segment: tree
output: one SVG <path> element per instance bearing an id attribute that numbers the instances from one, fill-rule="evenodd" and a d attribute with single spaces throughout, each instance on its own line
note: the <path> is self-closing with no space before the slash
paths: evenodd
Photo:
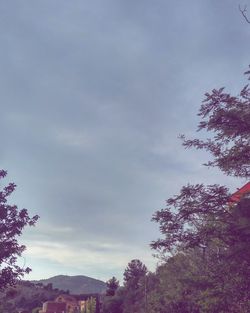
<path id="1" fill-rule="evenodd" d="M 129 262 L 127 267 L 124 272 L 124 286 L 128 288 L 137 289 L 139 288 L 139 282 L 141 278 L 145 277 L 147 270 L 146 266 L 139 260 L 138 259 L 134 259 Z"/>
<path id="2" fill-rule="evenodd" d="M 133 312 L 140 313 L 145 313 L 145 297 L 146 281 L 147 269 L 145 265 L 138 259 L 134 259 L 129 262 L 124 272 L 124 294 L 123 313 L 129 313 Z"/>
<path id="3" fill-rule="evenodd" d="M 191 312 L 196 309 L 200 312 L 233 312 L 250 312 L 250 306 L 250 247 L 250 204 L 249 195 L 244 195 L 237 203 L 232 203 L 228 188 L 216 184 L 206 186 L 202 184 L 192 185 L 188 184 L 181 189 L 180 194 L 168 199 L 166 209 L 158 210 L 153 216 L 153 221 L 158 222 L 163 237 L 151 243 L 151 247 L 161 253 L 167 260 L 165 269 L 169 272 L 171 259 L 176 268 L 176 257 L 182 255 L 185 261 L 191 262 L 192 266 L 185 266 L 186 270 L 181 275 L 174 278 L 175 290 L 176 294 L 169 304 L 169 297 L 171 290 L 171 286 L 166 286 L 168 297 L 164 301 L 170 305 L 168 312 L 176 312 L 180 311 Z M 198 127 L 198 131 L 205 130 L 213 134 L 207 139 L 196 139 L 188 140 L 182 136 L 184 146 L 188 148 L 204 149 L 211 153 L 214 158 L 205 165 L 216 166 L 226 174 L 238 177 L 250 178 L 250 89 L 247 84 L 241 91 L 240 95 L 235 97 L 224 92 L 224 88 L 207 93 L 200 110 L 201 121 Z M 250 75 L 250 70 L 245 73 Z M 192 295 L 189 299 L 186 295 Z M 194 306 L 189 307 L 193 302 Z"/>
<path id="4" fill-rule="evenodd" d="M 198 309 L 199 305 L 195 303 L 197 298 L 197 290 L 201 290 L 204 288 L 200 282 L 199 287 L 199 289 L 194 287 L 193 281 L 197 278 L 197 266 L 194 265 L 190 257 L 181 253 L 169 259 L 157 268 L 154 279 L 157 280 L 157 284 L 149 289 L 148 300 L 148 312 L 151 313 L 157 312 L 182 313 L 199 313 Z M 200 276 L 200 281 L 203 279 Z"/>
<path id="5" fill-rule="evenodd" d="M 85 306 L 83 310 L 83 313 L 95 313 L 96 311 L 96 299 L 93 297 L 91 297 L 86 301 Z"/>
<path id="6" fill-rule="evenodd" d="M 117 291 L 114 296 L 105 296 L 103 300 L 102 307 L 102 312 L 105 313 L 123 313 L 123 305 L 126 294 L 125 289 L 122 287 L 120 287 Z"/>
<path id="7" fill-rule="evenodd" d="M 52 283 L 48 283 L 48 284 L 44 286 L 44 289 L 49 291 L 53 290 L 53 284 Z"/>
<path id="8" fill-rule="evenodd" d="M 106 282 L 107 288 L 106 292 L 106 296 L 114 296 L 116 291 L 119 287 L 119 281 L 113 276 L 111 279 Z"/>
<path id="9" fill-rule="evenodd" d="M 27 267 L 26 268 L 20 267 L 17 263 L 17 258 L 21 256 L 26 247 L 18 243 L 17 237 L 21 235 L 22 231 L 25 226 L 34 226 L 38 219 L 37 215 L 30 217 L 27 210 L 22 208 L 20 211 L 16 205 L 11 205 L 7 203 L 8 198 L 12 193 L 15 190 L 16 186 L 14 183 L 10 183 L 0 191 L 0 289 L 2 289 L 9 285 L 13 285 L 16 281 L 26 273 L 29 273 L 31 269 Z M 0 179 L 3 179 L 7 174 L 7 172 L 1 169 L 0 174 Z"/>
<path id="10" fill-rule="evenodd" d="M 182 249 L 186 249 L 198 247 L 204 248 L 210 244 L 215 240 L 221 240 L 226 239 L 225 227 L 221 227 L 225 223 L 231 214 L 228 206 L 229 194 L 227 188 L 217 185 L 204 186 L 203 184 L 198 184 L 196 185 L 187 185 L 182 188 L 180 194 L 168 199 L 167 201 L 167 208 L 157 211 L 153 216 L 152 220 L 158 222 L 160 225 L 160 230 L 164 237 L 163 239 L 159 239 L 151 243 L 151 247 L 164 254 L 165 252 L 175 253 Z"/>
<path id="11" fill-rule="evenodd" d="M 152 219 L 160 224 L 160 230 L 165 237 L 156 241 L 151 244 L 152 248 L 172 253 L 174 249 L 182 247 L 187 248 L 198 246 L 206 246 L 214 240 L 226 242 L 232 232 L 232 227 L 226 227 L 232 220 L 232 209 L 229 205 L 230 196 L 226 187 L 215 185 L 205 186 L 202 184 L 184 186 L 179 194 L 167 200 L 167 208 L 156 212 Z M 206 165 L 219 167 L 224 173 L 238 177 L 250 178 L 250 89 L 247 84 L 241 91 L 239 96 L 235 97 L 225 93 L 223 88 L 205 94 L 206 97 L 202 104 L 198 115 L 202 117 L 198 127 L 198 131 L 205 130 L 214 134 L 207 140 L 199 139 L 187 140 L 182 135 L 184 146 L 189 148 L 204 149 L 210 152 L 214 158 Z M 244 73 L 250 75 L 250 70 Z"/>
<path id="12" fill-rule="evenodd" d="M 210 152 L 213 156 L 213 160 L 207 163 L 208 166 L 216 166 L 226 174 L 238 177 L 250 178 L 250 92 L 250 88 L 247 84 L 240 92 L 239 96 L 232 96 L 229 94 L 224 92 L 224 88 L 217 89 L 213 89 L 212 92 L 204 94 L 206 97 L 202 104 L 198 115 L 201 116 L 201 121 L 198 126 L 198 131 L 203 130 L 214 133 L 212 137 L 206 140 L 197 139 L 187 140 L 182 136 L 184 146 L 188 148 L 193 147 L 197 149 L 204 149 Z M 250 70 L 244 73 L 250 75 Z"/>

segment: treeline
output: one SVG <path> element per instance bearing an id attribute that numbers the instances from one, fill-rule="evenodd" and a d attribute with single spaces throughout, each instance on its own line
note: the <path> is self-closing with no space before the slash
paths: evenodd
<path id="1" fill-rule="evenodd" d="M 192 185 L 188 184 L 182 188 L 179 194 L 167 200 L 167 207 L 156 212 L 153 216 L 153 221 L 158 223 L 162 237 L 151 243 L 152 249 L 157 252 L 161 262 L 154 273 L 148 272 L 145 266 L 138 260 L 132 260 L 124 271 L 124 286 L 119 288 L 119 283 L 114 277 L 107 282 L 107 292 L 103 302 L 103 313 L 245 313 L 250 312 L 250 203 L 249 190 L 232 196 L 227 188 L 216 184 L 207 186 L 203 184 Z M 232 96 L 224 91 L 224 87 L 206 94 L 199 113 L 201 120 L 197 131 L 206 130 L 209 134 L 208 139 L 197 139 L 188 140 L 182 135 L 183 145 L 188 148 L 204 149 L 212 154 L 212 160 L 205 165 L 218 168 L 227 175 L 243 178 L 247 182 L 250 177 L 250 89 L 247 84 L 240 92 L 238 96 Z M 250 71 L 244 73 L 249 75 Z"/>
<path id="2" fill-rule="evenodd" d="M 60 290 L 57 288 L 53 288 L 52 284 L 43 285 L 42 283 L 37 283 L 35 284 L 29 281 L 19 281 L 15 286 L 11 286 L 5 289 L 4 291 L 0 292 L 0 313 L 17 313 L 19 309 L 25 310 L 31 312 L 37 313 L 42 306 L 45 301 L 52 300 L 61 294 L 69 293 L 69 291 Z"/>

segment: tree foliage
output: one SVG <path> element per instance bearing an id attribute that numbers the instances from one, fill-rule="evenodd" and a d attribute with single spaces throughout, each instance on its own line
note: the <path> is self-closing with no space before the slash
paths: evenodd
<path id="1" fill-rule="evenodd" d="M 222 233 L 226 230 L 221 225 L 226 222 L 231 213 L 228 207 L 229 193 L 227 188 L 217 185 L 204 186 L 203 184 L 199 184 L 195 185 L 188 185 L 182 188 L 180 194 L 168 199 L 167 202 L 167 208 L 157 211 L 153 217 L 153 221 L 159 222 L 161 234 L 165 235 L 163 239 L 159 239 L 151 244 L 152 248 L 164 253 L 169 252 L 173 253 L 181 249 L 185 249 L 197 247 L 204 247 L 216 239 L 224 240 L 223 239 L 226 234 Z"/>
<path id="2" fill-rule="evenodd" d="M 113 276 L 111 279 L 106 282 L 107 288 L 106 292 L 106 296 L 114 296 L 116 291 L 119 287 L 119 281 Z"/>
<path id="3" fill-rule="evenodd" d="M 8 197 L 12 194 L 16 187 L 15 183 L 11 183 L 1 189 L 0 194 L 0 289 L 4 288 L 8 285 L 13 285 L 17 279 L 21 277 L 26 273 L 30 273 L 30 268 L 26 267 L 20 267 L 17 263 L 17 258 L 21 256 L 26 247 L 18 243 L 17 237 L 21 235 L 22 231 L 25 226 L 34 226 L 38 219 L 38 215 L 30 217 L 27 210 L 23 209 L 19 210 L 17 206 L 8 204 Z M 2 179 L 7 175 L 7 171 L 1 170 L 0 173 L 0 179 Z"/>
<path id="4" fill-rule="evenodd" d="M 120 287 L 116 292 L 114 296 L 105 296 L 103 300 L 102 311 L 102 313 L 123 313 L 123 305 L 126 295 L 125 291 L 123 287 Z"/>
<path id="5" fill-rule="evenodd" d="M 124 286 L 128 288 L 137 289 L 139 288 L 139 283 L 141 278 L 145 277 L 147 270 L 146 266 L 139 260 L 138 259 L 134 259 L 130 261 L 124 272 Z"/>
<path id="6" fill-rule="evenodd" d="M 151 243 L 151 247 L 160 254 L 162 262 L 157 268 L 155 273 L 148 273 L 139 260 L 132 260 L 124 272 L 124 286 L 120 300 L 119 312 L 128 313 L 244 313 L 250 312 L 250 196 L 246 193 L 235 201 L 227 188 L 218 184 L 208 185 L 202 184 L 193 185 L 189 184 L 181 188 L 180 193 L 166 200 L 166 208 L 156 211 L 152 219 L 159 224 L 161 237 Z M 210 137 L 204 141 L 204 137 L 200 139 L 187 140 L 182 135 L 184 146 L 208 150 L 214 158 L 206 165 L 216 166 L 226 174 L 249 179 L 250 175 L 250 89 L 247 84 L 236 97 L 224 92 L 224 88 L 207 93 L 199 112 L 201 119 L 198 130 L 207 130 Z"/>
<path id="7" fill-rule="evenodd" d="M 84 307 L 81 313 L 95 313 L 96 311 L 96 299 L 94 297 L 90 297 L 86 302 Z"/>
<path id="8" fill-rule="evenodd" d="M 128 264 L 124 272 L 124 290 L 125 296 L 123 306 L 123 313 L 128 313 L 133 312 L 144 313 L 144 305 L 143 305 L 145 297 L 146 277 L 148 271 L 146 266 L 138 259 L 132 259 Z"/>
<path id="9" fill-rule="evenodd" d="M 47 286 L 40 283 L 33 283 L 30 281 L 19 280 L 15 286 L 8 287 L 0 293 L 0 313 L 18 313 L 21 309 L 30 313 L 34 310 L 42 307 L 44 302 L 48 301 L 52 301 L 61 294 L 65 294 L 65 290 L 53 289 L 48 289 Z"/>
<path id="10" fill-rule="evenodd" d="M 166 209 L 158 210 L 153 216 L 153 220 L 159 224 L 162 237 L 151 243 L 151 247 L 167 257 L 167 261 L 159 270 L 167 273 L 171 285 L 167 284 L 162 288 L 162 278 L 157 288 L 167 291 L 167 296 L 160 299 L 168 308 L 166 312 L 200 312 L 205 313 L 216 312 L 227 313 L 250 312 L 250 244 L 250 197 L 246 194 L 237 202 L 232 202 L 228 189 L 217 184 L 207 186 L 203 184 L 192 185 L 188 184 L 182 188 L 179 194 L 168 199 Z M 198 130 L 205 130 L 212 134 L 207 140 L 199 139 L 187 140 L 182 135 L 184 146 L 208 150 L 212 155 L 214 159 L 205 165 L 216 166 L 226 174 L 248 179 L 250 175 L 250 89 L 247 84 L 241 91 L 239 96 L 235 97 L 224 92 L 224 88 L 207 93 L 199 112 L 201 119 Z M 184 272 L 177 268 L 180 260 L 185 268 Z M 170 268 L 176 268 L 177 275 L 173 276 Z M 174 291 L 171 286 L 175 286 Z"/>
<path id="11" fill-rule="evenodd" d="M 205 165 L 219 167 L 225 174 L 240 177 L 250 178 L 250 137 L 249 133 L 250 127 L 250 88 L 247 84 L 240 92 L 238 96 L 233 96 L 225 92 L 224 88 L 214 89 L 209 93 L 204 94 L 206 97 L 202 104 L 198 115 L 202 118 L 198 126 L 198 131 L 205 130 L 212 133 L 212 137 L 205 140 L 199 139 L 186 140 L 182 135 L 184 147 L 193 147 L 197 149 L 204 149 L 210 152 L 214 158 Z M 244 73 L 250 75 L 250 70 Z"/>

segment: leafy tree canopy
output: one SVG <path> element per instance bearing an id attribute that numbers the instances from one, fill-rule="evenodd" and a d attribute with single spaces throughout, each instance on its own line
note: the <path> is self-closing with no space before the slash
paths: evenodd
<path id="1" fill-rule="evenodd" d="M 160 231 L 165 237 L 156 241 L 152 242 L 151 247 L 163 253 L 168 252 L 174 253 L 180 249 L 185 249 L 206 246 L 214 240 L 217 239 L 223 240 L 225 236 L 225 230 L 222 226 L 231 214 L 228 206 L 229 194 L 227 188 L 217 185 L 204 186 L 203 184 L 199 184 L 195 185 L 187 185 L 182 188 L 180 194 L 168 199 L 167 201 L 167 208 L 157 211 L 152 219 L 160 224 Z"/>
<path id="2" fill-rule="evenodd" d="M 214 89 L 209 93 L 204 94 L 206 97 L 202 104 L 198 115 L 202 118 L 198 126 L 198 131 L 205 130 L 211 133 L 212 131 L 212 137 L 205 140 L 198 139 L 186 140 L 184 135 L 181 136 L 184 141 L 184 146 L 188 148 L 193 147 L 197 149 L 204 149 L 210 152 L 213 156 L 213 160 L 204 165 L 219 167 L 225 174 L 230 175 L 249 178 L 250 176 L 250 92 L 250 88 L 247 84 L 240 92 L 238 96 L 233 96 L 225 92 L 224 88 Z M 250 75 L 250 70 L 244 73 Z"/>
<path id="3" fill-rule="evenodd" d="M 30 217 L 27 210 L 22 208 L 20 211 L 16 205 L 11 205 L 7 203 L 8 198 L 12 193 L 15 190 L 16 186 L 13 182 L 4 187 L 0 191 L 0 289 L 2 289 L 8 285 L 13 285 L 17 279 L 21 277 L 26 273 L 30 273 L 30 267 L 23 268 L 17 265 L 17 258 L 21 256 L 26 247 L 18 243 L 17 237 L 21 235 L 24 227 L 28 225 L 31 226 L 35 225 L 35 224 L 38 219 L 37 215 Z M 7 172 L 3 170 L 0 170 L 0 179 L 3 179 L 7 174 Z"/>
<path id="4" fill-rule="evenodd" d="M 111 278 L 111 279 L 106 282 L 107 287 L 106 294 L 108 296 L 114 296 L 116 291 L 119 287 L 119 281 L 114 277 Z"/>
<path id="5" fill-rule="evenodd" d="M 130 287 L 133 289 L 137 289 L 139 286 L 139 282 L 142 277 L 145 277 L 147 270 L 146 266 L 139 260 L 138 259 L 134 259 L 129 262 L 127 267 L 124 272 L 124 286 L 126 287 Z"/>
<path id="6" fill-rule="evenodd" d="M 157 267 L 156 273 L 148 273 L 144 265 L 138 260 L 132 260 L 124 272 L 124 288 L 119 289 L 121 297 L 107 297 L 110 302 L 105 312 L 142 313 L 209 313 L 213 312 L 223 313 L 250 312 L 250 199 L 249 194 L 244 194 L 236 200 L 230 194 L 228 188 L 215 184 L 211 185 L 199 184 L 192 185 L 188 184 L 182 188 L 179 194 L 168 199 L 166 208 L 157 211 L 153 216 L 153 221 L 159 223 L 161 238 L 151 243 L 151 247 L 163 256 L 163 263 Z M 201 121 L 197 129 L 209 131 L 209 139 L 200 139 L 187 140 L 182 135 L 184 146 L 208 150 L 214 158 L 207 165 L 216 166 L 226 174 L 249 179 L 250 175 L 250 88 L 246 85 L 238 96 L 234 97 L 224 92 L 223 88 L 207 93 L 200 110 Z M 112 303 L 114 310 L 110 310 Z"/>
<path id="7" fill-rule="evenodd" d="M 154 309 L 160 302 L 170 312 L 217 312 L 250 312 L 249 292 L 250 288 L 250 203 L 249 194 L 245 194 L 235 202 L 232 199 L 228 189 L 224 186 L 199 184 L 193 185 L 189 184 L 182 188 L 179 194 L 168 199 L 166 209 L 158 210 L 153 216 L 153 220 L 158 223 L 163 237 L 151 243 L 151 247 L 159 252 L 164 256 L 166 261 L 156 274 L 159 281 L 158 288 L 150 295 Z M 224 92 L 224 88 L 207 93 L 198 114 L 201 118 L 198 131 L 205 130 L 210 134 L 207 139 L 198 139 L 188 140 L 182 136 L 184 146 L 207 150 L 212 154 L 213 158 L 206 166 L 216 166 L 226 174 L 249 179 L 250 175 L 250 89 L 248 85 L 243 88 L 237 97 Z M 184 272 L 177 268 L 182 264 Z M 165 290 L 167 297 L 161 297 Z M 167 274 L 166 279 L 162 278 L 165 272 Z M 157 302 L 152 301 L 158 298 Z M 249 70 L 246 74 L 250 74 Z"/>

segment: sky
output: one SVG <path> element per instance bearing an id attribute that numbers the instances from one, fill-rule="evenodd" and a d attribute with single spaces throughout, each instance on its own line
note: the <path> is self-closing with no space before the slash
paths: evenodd
<path id="1" fill-rule="evenodd" d="M 26 279 L 41 279 L 61 274 L 70 275 L 85 275 L 106 281 L 114 275 L 122 281 L 124 270 L 130 260 L 139 258 L 150 270 L 154 270 L 158 260 L 153 257 L 149 244 L 161 236 L 157 225 L 150 220 L 155 211 L 165 207 L 165 200 L 178 192 L 187 183 L 225 184 L 233 191 L 244 184 L 244 180 L 225 176 L 215 169 L 208 169 L 201 164 L 210 158 L 205 152 L 183 149 L 178 136 L 185 133 L 189 138 L 195 137 L 198 120 L 197 114 L 205 93 L 213 89 L 225 86 L 227 91 L 237 95 L 247 81 L 243 74 L 249 66 L 250 27 L 239 13 L 238 4 L 248 4 L 231 0 L 180 0 L 176 1 L 162 0 L 77 0 L 73 1 L 63 0 L 0 1 L 1 46 L 0 53 L 0 134 L 1 138 L 0 167 L 8 171 L 8 176 L 5 182 L 14 181 L 18 186 L 10 201 L 28 209 L 31 215 L 38 214 L 40 218 L 36 226 L 25 230 L 19 241 L 28 247 L 19 263 L 31 267 L 33 272 Z"/>

